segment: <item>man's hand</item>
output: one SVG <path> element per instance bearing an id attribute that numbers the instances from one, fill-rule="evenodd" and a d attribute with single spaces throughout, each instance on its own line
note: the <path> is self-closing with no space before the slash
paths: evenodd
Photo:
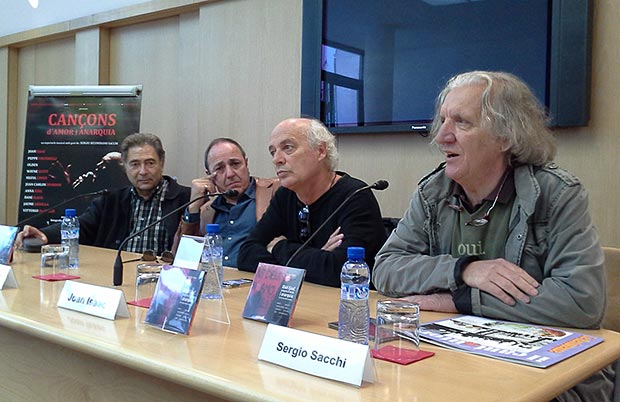
<path id="1" fill-rule="evenodd" d="M 421 310 L 451 313 L 457 313 L 458 311 L 455 306 L 452 297 L 451 293 L 433 293 L 435 294 L 423 295 L 415 295 L 404 297 L 402 299 L 410 302 L 414 302 L 419 304 Z"/>
<path id="2" fill-rule="evenodd" d="M 506 304 L 511 306 L 517 303 L 515 299 L 526 303 L 530 303 L 530 297 L 538 295 L 537 288 L 540 284 L 523 269 L 512 263 L 500 258 L 501 259 L 475 261 L 467 265 L 462 272 L 462 279 L 469 286 L 473 288 L 477 288 L 494 296 Z"/>
<path id="3" fill-rule="evenodd" d="M 23 248 L 23 238 L 38 238 L 42 240 L 46 244 L 49 242 L 45 234 L 38 229 L 34 227 L 29 225 L 25 225 L 23 230 L 17 234 L 16 239 L 14 245 L 17 248 Z"/>
<path id="4" fill-rule="evenodd" d="M 191 189 L 190 200 L 203 196 L 208 193 L 214 193 L 218 191 L 213 181 L 215 174 L 212 174 L 192 180 Z M 207 198 L 200 200 L 193 203 L 188 206 L 188 213 L 199 213 L 202 205 L 206 203 Z"/>
<path id="5" fill-rule="evenodd" d="M 321 249 L 327 251 L 332 251 L 340 245 L 341 245 L 344 235 L 340 233 L 339 234 L 340 228 L 339 226 L 330 236 L 325 244 Z M 280 236 L 273 239 L 266 247 L 268 252 L 272 254 L 272 250 L 279 241 L 288 239 L 284 236 Z"/>
<path id="6" fill-rule="evenodd" d="M 284 236 L 279 236 L 275 238 L 267 245 L 267 251 L 270 253 L 272 253 L 272 251 L 275 246 L 278 242 L 282 240 L 286 240 L 286 237 Z"/>
<path id="7" fill-rule="evenodd" d="M 330 236 L 324 245 L 321 249 L 325 251 L 332 251 L 342 244 L 343 238 L 344 238 L 344 234 L 340 233 L 340 227 L 338 227 Z"/>

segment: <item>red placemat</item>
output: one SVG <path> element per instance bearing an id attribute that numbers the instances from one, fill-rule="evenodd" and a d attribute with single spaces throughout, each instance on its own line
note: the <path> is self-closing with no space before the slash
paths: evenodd
<path id="1" fill-rule="evenodd" d="M 379 359 L 405 365 L 433 356 L 436 353 L 419 350 L 400 349 L 389 345 L 376 350 L 372 349 L 371 353 L 373 358 Z"/>
<path id="2" fill-rule="evenodd" d="M 135 300 L 134 300 L 127 302 L 128 304 L 137 306 L 138 307 L 149 308 L 151 303 L 152 298 L 143 298 L 145 299 Z"/>
<path id="3" fill-rule="evenodd" d="M 65 273 L 54 273 L 56 274 L 37 275 L 33 276 L 33 278 L 47 281 L 60 281 L 67 280 L 78 279 L 81 277 L 80 276 L 64 274 Z"/>

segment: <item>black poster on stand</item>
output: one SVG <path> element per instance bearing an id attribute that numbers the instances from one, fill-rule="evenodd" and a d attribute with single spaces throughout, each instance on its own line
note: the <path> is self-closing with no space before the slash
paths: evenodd
<path id="1" fill-rule="evenodd" d="M 56 210 L 51 210 L 38 217 L 34 216 L 53 206 L 80 195 L 104 189 L 112 190 L 129 184 L 120 162 L 119 145 L 127 135 L 139 132 L 142 86 L 30 86 L 28 104 L 18 220 L 22 221 L 32 218 L 27 223 L 36 227 L 44 227 L 60 220 L 65 208 L 76 208 L 78 215 L 86 209 L 91 201 L 88 197 L 69 202 Z"/>

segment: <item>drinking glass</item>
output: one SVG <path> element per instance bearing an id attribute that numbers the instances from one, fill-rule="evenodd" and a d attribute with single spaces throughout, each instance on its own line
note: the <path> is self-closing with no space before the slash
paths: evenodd
<path id="1" fill-rule="evenodd" d="M 384 355 L 388 355 L 394 359 L 398 359 L 419 350 L 419 321 L 420 313 L 419 304 L 403 300 L 379 300 L 377 304 L 375 328 L 374 350 Z"/>
<path id="2" fill-rule="evenodd" d="M 53 274 L 58 270 L 63 270 L 68 269 L 69 263 L 69 247 L 64 245 L 41 245 L 41 254 L 40 267 L 43 269 L 47 269 L 51 268 Z"/>
<path id="3" fill-rule="evenodd" d="M 156 286 L 159 278 L 162 267 L 160 263 L 151 262 L 149 263 L 142 263 L 137 265 L 136 272 L 136 296 L 135 300 L 138 301 L 152 298 Z"/>

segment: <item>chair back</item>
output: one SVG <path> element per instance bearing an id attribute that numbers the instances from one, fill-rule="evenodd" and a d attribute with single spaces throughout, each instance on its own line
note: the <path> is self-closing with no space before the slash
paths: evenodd
<path id="1" fill-rule="evenodd" d="M 605 258 L 605 266 L 607 278 L 607 306 L 603 320 L 602 327 L 608 329 L 618 332 L 620 332 L 620 248 L 603 247 Z"/>
<path id="2" fill-rule="evenodd" d="M 387 236 L 388 237 L 390 236 L 392 232 L 397 226 L 400 220 L 400 218 L 388 217 L 383 217 L 382 219 L 384 228 Z"/>

